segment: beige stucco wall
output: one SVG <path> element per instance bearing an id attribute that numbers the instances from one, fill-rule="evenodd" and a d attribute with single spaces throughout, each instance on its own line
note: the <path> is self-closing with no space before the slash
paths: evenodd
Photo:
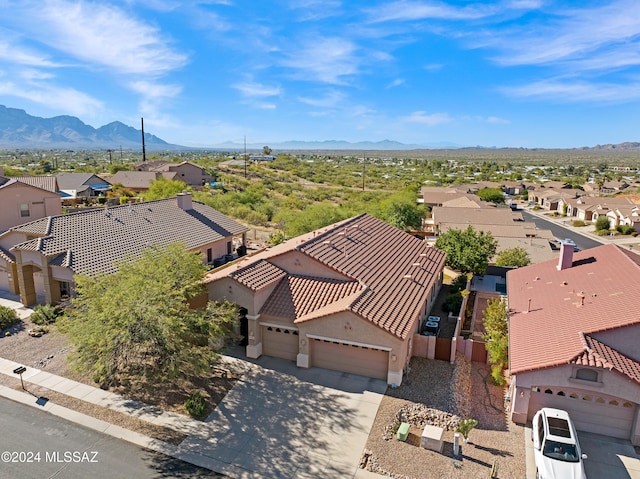
<path id="1" fill-rule="evenodd" d="M 0 205 L 2 205 L 2 214 L 0 214 L 0 231 L 5 231 L 12 227 L 36 220 L 47 216 L 58 215 L 62 214 L 60 196 L 55 193 L 50 192 L 19 183 L 0 189 Z M 29 216 L 22 217 L 20 213 L 20 204 L 29 203 Z"/>
<path id="2" fill-rule="evenodd" d="M 194 165 L 188 164 L 181 165 L 173 165 L 169 167 L 169 171 L 172 171 L 177 173 L 176 179 L 184 182 L 189 185 L 197 186 L 201 186 L 202 182 L 203 174 L 202 169 Z"/>
<path id="3" fill-rule="evenodd" d="M 640 338 L 640 324 L 636 324 L 625 327 L 591 334 L 591 336 L 607 345 L 615 345 L 616 350 L 640 362 L 640 349 L 638 346 L 638 338 Z"/>
<path id="4" fill-rule="evenodd" d="M 521 373 L 516 376 L 512 376 L 512 382 L 514 390 L 511 413 L 512 419 L 516 422 L 525 422 L 527 415 L 531 390 L 531 386 L 540 386 L 575 388 L 591 391 L 617 397 L 627 401 L 637 403 L 640 397 L 640 386 L 619 373 L 599 368 L 592 368 L 600 374 L 598 382 L 580 380 L 574 378 L 576 370 L 585 366 L 564 365 L 558 367 Z"/>

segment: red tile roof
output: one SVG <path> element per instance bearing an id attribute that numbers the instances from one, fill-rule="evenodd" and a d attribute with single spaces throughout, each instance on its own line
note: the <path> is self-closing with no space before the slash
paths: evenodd
<path id="1" fill-rule="evenodd" d="M 230 277 L 254 291 L 261 289 L 268 285 L 279 281 L 287 275 L 287 272 L 273 264 L 265 260 L 258 260 L 258 261 L 235 271 L 229 274 Z"/>
<path id="2" fill-rule="evenodd" d="M 438 281 L 444 265 L 445 253 L 430 246 L 425 242 L 367 214 L 363 214 L 290 240 L 262 253 L 246 258 L 239 263 L 240 268 L 264 260 L 268 261 L 278 256 L 294 251 L 298 251 L 312 260 L 339 273 L 347 279 L 359 282 L 364 289 L 361 294 L 337 300 L 332 309 L 320 308 L 324 313 L 334 312 L 338 305 L 355 313 L 392 334 L 404 339 L 411 333 L 414 319 L 422 308 L 432 288 Z M 205 282 L 211 282 L 224 277 L 234 277 L 232 268 L 214 271 L 206 277 Z M 317 309 L 313 315 L 310 311 L 302 320 L 312 319 L 320 314 Z M 253 281 L 260 282 L 257 276 Z M 320 287 L 315 294 L 322 292 Z"/>
<path id="3" fill-rule="evenodd" d="M 585 347 L 584 351 L 571 361 L 572 364 L 602 368 L 616 371 L 640 384 L 640 363 L 609 346 L 588 335 L 581 334 L 581 338 Z"/>
<path id="4" fill-rule="evenodd" d="M 637 307 L 637 299 L 640 295 L 640 260 L 637 255 L 614 245 L 610 244 L 573 254 L 572 267 L 558 271 L 556 260 L 543 262 L 507 272 L 507 287 L 509 310 L 510 369 L 512 374 L 569 363 L 583 353 L 585 348 L 580 335 L 618 328 L 640 323 L 640 312 Z"/>
<path id="5" fill-rule="evenodd" d="M 299 321 L 300 319 L 311 313 L 324 309 L 330 305 L 335 306 L 339 300 L 350 297 L 355 293 L 361 292 L 364 288 L 356 281 L 308 277 L 296 275 L 290 275 L 280 282 L 259 313 L 263 314 Z M 344 306 L 339 306 L 337 310 L 344 310 Z"/>

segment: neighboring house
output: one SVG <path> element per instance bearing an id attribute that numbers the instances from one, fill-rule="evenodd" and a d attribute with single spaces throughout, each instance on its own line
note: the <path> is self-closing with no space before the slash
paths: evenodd
<path id="1" fill-rule="evenodd" d="M 111 188 L 111 183 L 100 177 L 91 173 L 59 173 L 56 177 L 60 191 L 64 194 L 64 199 L 73 199 L 94 197 L 105 193 Z"/>
<path id="2" fill-rule="evenodd" d="M 632 207 L 634 204 L 632 200 L 628 198 L 618 197 L 590 197 L 584 196 L 573 200 L 569 200 L 567 206 L 567 216 L 576 217 L 584 221 L 595 221 L 599 215 L 606 215 L 612 209 L 619 207 Z"/>
<path id="3" fill-rule="evenodd" d="M 186 161 L 179 163 L 172 163 L 160 160 L 155 160 L 141 163 L 135 166 L 134 169 L 140 171 L 175 173 L 175 179 L 182 181 L 191 186 L 201 186 L 210 183 L 214 178 L 206 172 L 205 168 L 193 163 Z"/>
<path id="4" fill-rule="evenodd" d="M 540 262 L 555 258 L 557 254 L 550 242 L 553 238 L 553 234 L 549 230 L 537 229 L 534 223 L 525 222 L 520 212 L 515 212 L 507 208 L 463 208 L 435 207 L 432 211 L 432 228 L 437 233 L 445 233 L 451 229 L 464 230 L 470 225 L 477 231 L 482 231 L 491 234 L 498 244 L 496 251 L 496 256 L 504 250 L 519 247 L 524 248 L 532 262 Z M 494 262 L 496 257 L 490 258 L 490 262 Z"/>
<path id="5" fill-rule="evenodd" d="M 509 195 L 519 195 L 523 194 L 526 190 L 525 184 L 523 182 L 511 181 L 506 181 L 502 186 L 504 192 Z"/>
<path id="6" fill-rule="evenodd" d="M 148 191 L 152 183 L 161 177 L 163 177 L 168 180 L 174 180 L 179 179 L 176 172 L 135 171 L 117 171 L 109 180 L 113 185 L 118 184 L 136 193 L 140 193 Z"/>
<path id="7" fill-rule="evenodd" d="M 605 181 L 602 186 L 600 190 L 601 194 L 610 194 L 617 193 L 629 187 L 628 183 L 624 181 Z"/>
<path id="8" fill-rule="evenodd" d="M 230 267 L 211 272 L 205 279 L 210 300 L 230 300 L 241 308 L 241 334 L 247 338 L 246 353 L 248 357 L 272 356 L 295 361 L 300 368 L 321 367 L 371 377 L 386 379 L 389 384 L 400 385 L 411 357 L 413 337 L 430 311 L 442 284 L 445 254 L 424 242 L 369 215 L 363 214 L 293 239 L 245 259 Z"/>
<path id="9" fill-rule="evenodd" d="M 202 253 L 204 262 L 213 264 L 216 258 L 233 255 L 234 236 L 242 248 L 239 253 L 244 253 L 246 227 L 204 204 L 193 202 L 190 194 L 183 193 L 174 198 L 48 217 L 12 228 L 0 236 L 0 277 L 5 271 L 0 283 L 7 284 L 10 291 L 20 296 L 23 305 L 31 305 L 37 302 L 56 303 L 64 296 L 72 294 L 74 287 L 74 274 L 83 274 L 91 276 L 115 272 L 118 261 L 137 256 L 148 246 L 166 246 L 175 242 L 183 242 L 188 250 Z"/>
<path id="10" fill-rule="evenodd" d="M 423 190 L 422 194 L 423 204 L 430 207 L 442 206 L 446 203 L 450 203 L 454 200 L 462 200 L 468 203 L 474 203 L 479 205 L 484 202 L 477 195 L 473 194 L 451 191 L 444 191 L 441 187 L 438 191 L 427 191 Z"/>
<path id="11" fill-rule="evenodd" d="M 562 243 L 559 261 L 550 261 L 513 270 L 507 273 L 507 285 L 509 316 L 510 417 L 517 423 L 527 423 L 541 407 L 553 407 L 568 411 L 577 429 L 629 440 L 635 445 L 640 445 L 640 314 L 636 302 L 640 295 L 640 256 L 614 244 L 605 245 L 574 254 L 573 244 Z"/>
<path id="12" fill-rule="evenodd" d="M 640 207 L 636 206 L 628 206 L 624 207 L 613 208 L 606 213 L 606 215 L 609 219 L 610 229 L 615 229 L 616 227 L 624 225 L 632 227 L 635 231 L 640 232 Z"/>
<path id="13" fill-rule="evenodd" d="M 12 177 L 12 179 L 0 176 L 0 233 L 15 226 L 48 216 L 61 214 L 61 201 L 60 197 L 57 193 L 35 186 Z"/>
<path id="14" fill-rule="evenodd" d="M 50 175 L 47 176 L 20 176 L 13 178 L 19 181 L 45 190 L 54 193 L 59 193 L 59 188 L 56 176 Z"/>

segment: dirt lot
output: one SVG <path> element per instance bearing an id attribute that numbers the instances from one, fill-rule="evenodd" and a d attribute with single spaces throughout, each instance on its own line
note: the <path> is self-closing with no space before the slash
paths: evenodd
<path id="1" fill-rule="evenodd" d="M 57 331 L 55 325 L 51 325 L 49 333 L 37 338 L 28 336 L 28 330 L 35 326 L 26 319 L 10 328 L 11 336 L 0 336 L 0 357 L 62 376 L 96 387 L 101 387 L 92 381 L 90 377 L 78 373 L 71 368 L 66 358 L 73 347 L 65 336 Z M 126 388 L 111 389 L 127 398 L 145 402 L 181 414 L 188 415 L 183 404 L 192 392 L 199 391 L 208 399 L 208 415 L 224 397 L 240 377 L 225 370 L 214 367 L 209 371 L 198 376 L 187 375 L 177 379 L 170 384 L 133 383 Z M 47 397 L 56 403 L 112 423 L 156 437 L 157 435 L 149 434 L 148 424 L 131 417 L 108 410 L 52 391 L 38 390 L 33 392 Z M 0 383 L 13 387 L 20 388 L 19 381 L 0 373 Z"/>
<path id="2" fill-rule="evenodd" d="M 487 379 L 490 375 L 490 368 L 484 364 L 464 362 L 459 357 L 455 366 L 443 361 L 412 358 L 409 383 L 388 391 L 381 404 L 366 447 L 371 454 L 368 469 L 397 478 L 427 479 L 434 478 L 488 478 L 493 464 L 497 462 L 500 478 L 524 478 L 526 471 L 523 428 L 507 421 L 503 406 L 505 389 L 490 384 Z M 444 431 L 444 447 L 441 454 L 419 447 L 422 430 L 412 425 L 407 442 L 385 439 L 385 427 L 393 424 L 397 412 L 405 405 L 420 404 L 441 411 L 477 419 L 479 424 L 469 435 L 469 444 L 462 444 L 461 453 L 457 458 L 453 454 L 453 431 Z"/>

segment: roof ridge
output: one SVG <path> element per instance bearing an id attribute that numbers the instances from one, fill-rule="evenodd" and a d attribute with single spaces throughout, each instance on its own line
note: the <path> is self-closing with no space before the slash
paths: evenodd
<path id="1" fill-rule="evenodd" d="M 333 233 L 341 228 L 345 228 L 347 224 L 357 221 L 367 216 L 371 216 L 366 213 L 362 213 L 358 215 L 341 221 L 333 224 L 331 228 L 323 231 L 319 234 L 313 236 L 307 240 L 295 246 L 295 250 L 300 250 L 304 247 L 312 243 L 320 240 Z M 316 231 L 320 231 L 328 227 L 324 227 L 313 231 L 312 233 Z"/>

